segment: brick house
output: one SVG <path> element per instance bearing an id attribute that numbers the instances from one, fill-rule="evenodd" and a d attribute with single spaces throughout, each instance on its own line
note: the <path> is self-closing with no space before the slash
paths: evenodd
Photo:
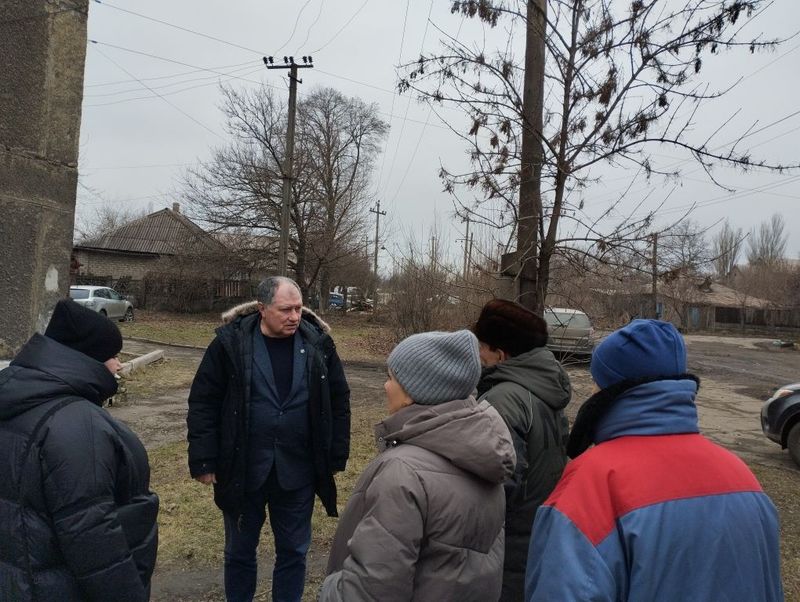
<path id="1" fill-rule="evenodd" d="M 234 299 L 250 295 L 250 285 L 239 259 L 234 256 L 225 244 L 180 213 L 178 204 L 174 203 L 172 209 L 166 208 L 125 224 L 92 240 L 86 241 L 74 246 L 71 266 L 75 270 L 71 274 L 73 283 L 109 285 L 134 298 L 139 307 L 160 307 L 183 310 L 209 308 L 222 299 Z"/>
<path id="2" fill-rule="evenodd" d="M 226 256 L 228 251 L 225 245 L 180 213 L 179 204 L 174 202 L 172 210 L 167 208 L 128 223 L 93 240 L 86 241 L 74 246 L 73 255 L 79 265 L 76 276 L 90 275 L 108 277 L 114 281 L 124 278 L 141 281 L 148 273 L 167 270 L 181 258 L 197 259 L 195 258 L 213 259 Z"/>

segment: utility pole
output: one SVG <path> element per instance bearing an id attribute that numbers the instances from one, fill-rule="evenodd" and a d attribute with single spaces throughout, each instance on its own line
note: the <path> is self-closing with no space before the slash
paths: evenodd
<path id="1" fill-rule="evenodd" d="M 290 207 L 294 146 L 296 107 L 297 83 L 303 83 L 298 77 L 298 68 L 313 68 L 312 56 L 302 56 L 303 64 L 296 64 L 293 56 L 283 56 L 283 65 L 275 65 L 273 57 L 262 57 L 267 69 L 289 69 L 289 100 L 286 139 L 283 173 L 283 183 L 280 228 L 280 240 L 278 258 L 278 268 L 280 276 L 288 276 L 288 254 L 290 227 Z"/>
<path id="2" fill-rule="evenodd" d="M 435 234 L 431 236 L 430 243 L 431 243 L 430 258 L 430 266 L 431 270 L 433 270 L 437 260 L 436 256 L 437 252 L 437 239 Z"/>
<path id="3" fill-rule="evenodd" d="M 522 113 L 523 119 L 517 241 L 516 259 L 519 263 L 517 294 L 519 303 L 541 315 L 544 295 L 544 283 L 539 281 L 539 248 L 538 231 L 542 213 L 541 188 L 541 174 L 544 155 L 542 143 L 545 69 L 545 34 L 547 22 L 547 0 L 528 0 Z"/>
<path id="4" fill-rule="evenodd" d="M 659 318 L 658 311 L 658 294 L 657 287 L 658 269 L 657 256 L 658 234 L 659 233 L 655 232 L 652 235 L 652 290 L 653 312 L 654 318 Z"/>
<path id="5" fill-rule="evenodd" d="M 470 233 L 469 240 L 468 254 L 467 261 L 467 265 L 468 269 L 467 276 L 469 275 L 469 268 L 471 267 L 472 261 L 473 250 L 474 242 L 474 233 Z"/>
<path id="6" fill-rule="evenodd" d="M 379 198 L 377 201 L 376 208 L 370 208 L 369 212 L 377 214 L 376 216 L 374 248 L 373 269 L 374 275 L 376 279 L 376 291 L 377 289 L 378 265 L 379 237 L 379 222 L 381 215 L 386 215 L 386 211 L 381 211 L 381 202 Z"/>
<path id="7" fill-rule="evenodd" d="M 466 221 L 466 229 L 464 241 L 464 249 L 463 272 L 463 279 L 466 280 L 468 275 L 469 264 L 471 248 L 470 237 L 470 217 L 468 213 L 462 221 Z"/>

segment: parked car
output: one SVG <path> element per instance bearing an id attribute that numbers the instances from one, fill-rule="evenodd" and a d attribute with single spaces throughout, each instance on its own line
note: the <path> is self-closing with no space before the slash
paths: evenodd
<path id="1" fill-rule="evenodd" d="M 99 286 L 71 286 L 69 294 L 74 301 L 111 319 L 116 319 L 120 321 L 133 321 L 134 317 L 134 311 L 131 302 L 129 301 L 112 288 Z"/>
<path id="2" fill-rule="evenodd" d="M 563 357 L 568 356 L 588 359 L 592 354 L 594 347 L 594 329 L 587 314 L 579 310 L 563 308 L 546 308 L 544 314 L 544 318 L 547 323 L 549 336 L 548 346 L 554 353 Z"/>
<path id="3" fill-rule="evenodd" d="M 328 296 L 328 309 L 344 309 L 345 304 L 344 297 L 341 293 L 330 292 Z"/>
<path id="4" fill-rule="evenodd" d="M 784 449 L 788 449 L 790 455 L 796 464 L 800 467 L 800 383 L 780 387 L 764 404 L 761 411 L 761 424 L 764 434 L 771 440 L 780 445 Z"/>

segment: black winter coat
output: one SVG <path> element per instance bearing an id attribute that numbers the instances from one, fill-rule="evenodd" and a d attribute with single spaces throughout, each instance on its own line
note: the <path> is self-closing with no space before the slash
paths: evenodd
<path id="1" fill-rule="evenodd" d="M 116 380 L 102 363 L 37 333 L 26 344 L 7 369 L 0 371 L 0 591 L 3 600 L 22 602 L 124 601 L 139 602 L 149 599 L 149 583 L 156 562 L 158 497 L 149 491 L 149 466 L 145 449 L 129 429 L 112 418 L 100 404 L 116 392 Z"/>
<path id="2" fill-rule="evenodd" d="M 222 317 L 230 322 L 216 329 L 216 337 L 208 347 L 191 387 L 187 420 L 189 449 L 189 466 L 192 477 L 212 473 L 216 474 L 215 501 L 219 508 L 230 514 L 238 515 L 244 498 L 247 463 L 250 389 L 253 359 L 252 333 L 260 321 L 256 303 L 249 303 L 235 308 Z M 309 408 L 315 472 L 315 489 L 329 516 L 338 516 L 336 502 L 336 488 L 333 474 L 345 469 L 350 443 L 350 424 L 349 389 L 341 362 L 325 324 L 315 314 L 305 309 L 298 331 L 313 352 L 308 354 L 307 374 L 309 391 Z"/>
<path id="3" fill-rule="evenodd" d="M 567 462 L 566 443 L 569 428 L 564 410 L 571 398 L 571 387 L 568 375 L 550 351 L 545 348 L 536 348 L 484 370 L 478 386 L 479 400 L 485 400 L 495 407 L 507 424 L 513 440 L 517 457 L 514 477 L 505 483 L 506 499 L 506 533 L 503 584 L 501 598 L 503 602 L 522 601 L 524 596 L 524 578 L 533 521 L 538 508 L 551 493 L 559 479 Z"/>

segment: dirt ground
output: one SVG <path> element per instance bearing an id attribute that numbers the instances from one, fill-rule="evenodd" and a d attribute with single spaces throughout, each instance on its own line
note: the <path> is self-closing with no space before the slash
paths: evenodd
<path id="1" fill-rule="evenodd" d="M 779 509 L 782 525 L 783 569 L 787 600 L 800 600 L 800 510 L 796 507 L 800 491 L 800 469 L 793 464 L 785 451 L 765 438 L 761 432 L 759 416 L 762 403 L 779 385 L 800 381 L 800 352 L 775 348 L 768 341 L 757 339 L 691 335 L 686 337 L 689 353 L 689 370 L 702 378 L 698 404 L 702 432 L 742 457 L 752 468 Z M 185 418 L 188 387 L 183 387 L 154 393 L 151 397 L 111 408 L 112 413 L 130 425 L 140 436 L 149 449 L 156 449 L 166 444 L 185 439 Z M 179 570 L 157 570 L 153 584 L 153 600 L 221 600 L 222 569 L 187 568 Z M 354 416 L 359 408 L 383 404 L 382 384 L 385 378 L 384 366 L 378 363 L 346 362 L 346 370 L 352 391 Z M 572 419 L 581 402 L 588 397 L 591 387 L 587 364 L 568 366 L 575 391 L 568 413 Z M 168 358 L 194 368 L 202 356 L 202 350 L 159 346 L 164 349 Z M 154 349 L 155 345 L 126 340 L 123 351 L 138 355 Z M 309 557 L 309 570 L 316 572 L 323 570 L 325 558 Z M 268 578 L 266 565 L 260 574 Z"/>

